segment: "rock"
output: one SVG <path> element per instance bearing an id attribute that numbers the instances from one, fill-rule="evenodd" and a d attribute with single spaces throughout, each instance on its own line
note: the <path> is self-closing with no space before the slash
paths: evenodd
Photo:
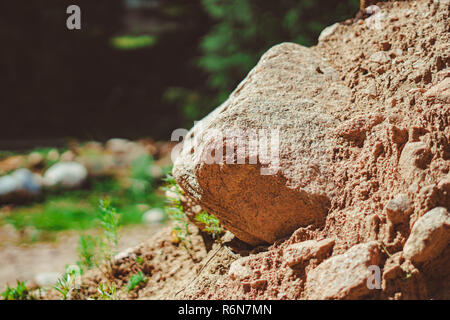
<path id="1" fill-rule="evenodd" d="M 33 152 L 28 155 L 27 163 L 28 161 L 28 167 L 32 167 L 31 168 L 42 166 L 44 164 L 45 160 L 44 156 L 37 152 Z"/>
<path id="2" fill-rule="evenodd" d="M 444 179 L 438 183 L 437 187 L 437 191 L 439 198 L 438 202 L 440 206 L 447 208 L 447 210 L 450 210 L 450 174 L 449 172 L 448 177 L 449 178 Z"/>
<path id="3" fill-rule="evenodd" d="M 315 240 L 311 240 L 305 241 L 288 246 L 283 255 L 287 265 L 292 268 L 299 266 L 303 266 L 305 262 L 306 262 L 313 258 L 318 259 L 320 263 L 331 254 L 331 251 L 335 243 L 334 239 L 325 239 L 320 241 Z"/>
<path id="4" fill-rule="evenodd" d="M 136 247 L 131 247 L 124 250 L 120 252 L 114 256 L 114 260 L 116 263 L 122 260 L 129 259 L 135 260 L 136 259 L 136 255 L 135 252 L 138 248 L 138 246 Z"/>
<path id="5" fill-rule="evenodd" d="M 426 91 L 424 95 L 426 99 L 440 102 L 450 104 L 450 77 L 447 77 L 442 81 L 432 87 L 428 90 Z"/>
<path id="6" fill-rule="evenodd" d="M 59 157 L 60 157 L 59 152 L 55 149 L 53 149 L 49 151 L 47 155 L 47 159 L 50 161 L 54 162 L 58 161 Z"/>
<path id="7" fill-rule="evenodd" d="M 387 13 L 382 11 L 378 8 L 372 8 L 374 9 L 370 9 L 370 15 L 371 16 L 364 20 L 364 22 L 368 29 L 377 30 L 382 30 L 386 25 L 387 20 L 388 16 Z M 370 8 L 368 7 L 366 10 Z M 378 6 L 373 6 L 376 7 Z"/>
<path id="8" fill-rule="evenodd" d="M 390 61 L 391 60 L 389 56 L 386 52 L 382 51 L 378 51 L 380 52 L 376 52 L 370 56 L 369 60 L 373 62 L 375 62 L 379 64 L 384 64 Z"/>
<path id="9" fill-rule="evenodd" d="M 365 10 L 366 14 L 371 15 L 375 14 L 381 11 L 381 10 L 378 6 L 374 5 L 371 5 L 365 8 Z"/>
<path id="10" fill-rule="evenodd" d="M 163 222 L 166 218 L 166 216 L 165 211 L 159 208 L 154 208 L 150 210 L 149 210 L 143 214 L 142 219 L 143 222 L 149 224 L 157 224 Z"/>
<path id="11" fill-rule="evenodd" d="M 318 41 L 323 41 L 330 36 L 335 32 L 339 25 L 339 23 L 335 23 L 323 29 L 319 36 Z"/>
<path id="12" fill-rule="evenodd" d="M 22 169 L 18 169 L 9 175 L 0 177 L 0 201 L 9 202 L 14 202 L 17 200 L 21 200 L 24 198 L 32 197 L 38 195 L 41 190 L 41 185 L 38 177 L 27 169 L 23 168 Z"/>
<path id="13" fill-rule="evenodd" d="M 419 141 L 420 142 L 407 142 L 404 147 L 401 154 L 399 161 L 399 170 L 404 179 L 408 181 L 415 172 L 417 168 L 424 169 L 431 162 L 432 156 L 430 148 L 423 142 Z"/>
<path id="14" fill-rule="evenodd" d="M 386 205 L 386 210 L 388 219 L 395 225 L 396 224 L 402 223 L 406 221 L 410 213 L 412 212 L 413 208 L 409 199 L 408 195 L 404 194 L 399 194 L 393 199 L 389 201 Z"/>
<path id="15" fill-rule="evenodd" d="M 76 157 L 76 162 L 83 164 L 87 169 L 90 176 L 108 176 L 112 175 L 117 172 L 117 164 L 114 155 L 108 154 L 104 154 L 100 155 L 96 154 L 85 154 Z"/>
<path id="16" fill-rule="evenodd" d="M 107 151 L 112 152 L 115 156 L 116 164 L 121 165 L 129 165 L 135 160 L 136 160 L 142 156 L 148 155 L 148 151 L 146 147 L 138 143 L 124 139 L 116 138 L 108 140 L 105 146 Z"/>
<path id="17" fill-rule="evenodd" d="M 133 149 L 134 142 L 131 141 L 126 139 L 117 138 L 113 138 L 113 139 L 108 140 L 105 145 L 106 150 L 107 150 L 114 153 L 124 153 L 128 152 L 132 147 Z"/>
<path id="18" fill-rule="evenodd" d="M 189 197 L 220 219 L 223 226 L 232 232 L 241 240 L 253 245 L 272 242 L 291 233 L 301 226 L 323 224 L 330 202 L 329 193 L 335 189 L 329 172 L 332 161 L 332 128 L 336 127 L 338 122 L 334 113 L 350 103 L 350 90 L 340 82 L 337 72 L 320 57 L 310 49 L 296 44 L 286 43 L 276 46 L 265 53 L 258 64 L 230 96 L 229 99 L 191 129 L 184 141 L 183 147 L 174 164 L 173 175 Z M 311 97 L 322 99 L 327 103 L 317 104 Z"/>
<path id="19" fill-rule="evenodd" d="M 367 281 L 373 274 L 369 267 L 373 265 L 379 266 L 381 259 L 381 253 L 379 245 L 376 241 L 355 245 L 343 254 L 337 255 L 330 258 L 321 263 L 318 267 L 314 269 L 307 274 L 307 281 L 305 285 L 305 292 L 308 299 L 316 299 L 320 300 L 327 299 L 360 299 L 369 293 L 369 289 L 367 285 Z"/>
<path id="20" fill-rule="evenodd" d="M 12 193 L 18 190 L 20 190 L 20 186 L 17 180 L 13 177 L 10 175 L 6 176 L 0 177 L 0 196 L 4 196 Z"/>
<path id="21" fill-rule="evenodd" d="M 410 235 L 403 248 L 403 254 L 406 259 L 410 260 L 414 263 L 422 263 L 431 260 L 436 257 L 449 245 L 450 237 L 450 214 L 444 207 L 438 207 L 431 210 L 417 220 L 413 227 Z"/>
<path id="22" fill-rule="evenodd" d="M 241 280 L 249 278 L 252 276 L 253 272 L 251 268 L 245 265 L 249 260 L 251 258 L 247 257 L 245 257 L 237 260 L 232 263 L 231 262 L 230 268 L 228 274 L 232 280 Z"/>
<path id="23" fill-rule="evenodd" d="M 44 184 L 48 187 L 53 187 L 57 186 L 65 188 L 78 188 L 82 186 L 86 181 L 88 177 L 88 172 L 85 166 L 79 163 L 75 162 L 60 162 L 50 167 L 45 173 L 43 178 L 44 180 Z"/>
<path id="24" fill-rule="evenodd" d="M 61 155 L 60 160 L 63 162 L 70 162 L 74 161 L 76 157 L 75 153 L 70 150 L 68 150 Z"/>
<path id="25" fill-rule="evenodd" d="M 334 134 L 342 138 L 359 146 L 362 146 L 365 139 L 368 133 L 375 126 L 382 122 L 385 118 L 380 114 L 372 113 L 364 116 L 358 116 L 344 122 L 338 126 L 334 132 Z"/>
<path id="26" fill-rule="evenodd" d="M 20 168 L 24 166 L 26 161 L 25 160 L 23 156 L 13 156 L 1 161 L 0 162 L 0 174 L 2 173 L 6 173 Z"/>
<path id="27" fill-rule="evenodd" d="M 90 141 L 88 142 L 87 142 L 80 147 L 78 151 L 81 153 L 97 154 L 102 154 L 104 151 L 104 149 L 101 143 L 96 141 Z"/>

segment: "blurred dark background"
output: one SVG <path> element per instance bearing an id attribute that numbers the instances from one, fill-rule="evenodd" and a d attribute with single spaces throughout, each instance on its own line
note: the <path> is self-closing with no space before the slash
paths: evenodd
<path id="1" fill-rule="evenodd" d="M 112 137 L 169 139 L 172 129 L 180 127 L 190 128 L 193 123 L 221 103 L 256 63 L 262 53 L 279 42 L 290 41 L 309 46 L 314 45 L 320 32 L 325 26 L 354 16 L 359 6 L 359 0 L 281 0 L 273 1 L 251 0 L 64 0 L 0 0 L 0 148 L 12 149 L 25 141 L 55 141 L 68 138 L 104 140 Z M 81 7 L 81 30 L 66 29 L 67 8 L 71 3 Z"/>

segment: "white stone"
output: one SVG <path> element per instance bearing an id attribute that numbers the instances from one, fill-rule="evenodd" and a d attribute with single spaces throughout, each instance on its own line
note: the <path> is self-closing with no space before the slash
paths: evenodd
<path id="1" fill-rule="evenodd" d="M 404 246 L 403 254 L 405 258 L 415 263 L 422 263 L 431 260 L 436 257 L 449 245 L 450 237 L 450 215 L 446 208 L 441 207 L 437 207 L 423 215 L 414 225 L 410 235 Z"/>
<path id="2" fill-rule="evenodd" d="M 50 167 L 45 173 L 43 178 L 46 186 L 50 187 L 59 186 L 65 188 L 76 188 L 81 187 L 88 177 L 88 172 L 85 166 L 79 163 L 75 162 L 60 162 Z"/>
<path id="3" fill-rule="evenodd" d="M 163 209 L 157 208 L 153 208 L 144 213 L 142 217 L 142 221 L 145 223 L 150 224 L 157 224 L 162 222 L 166 219 L 166 215 Z"/>
<path id="4" fill-rule="evenodd" d="M 339 23 L 335 23 L 323 29 L 319 36 L 318 40 L 319 42 L 323 41 L 334 33 L 339 25 Z"/>

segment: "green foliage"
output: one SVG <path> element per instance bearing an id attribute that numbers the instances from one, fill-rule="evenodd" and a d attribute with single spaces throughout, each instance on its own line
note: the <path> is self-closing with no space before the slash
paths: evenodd
<path id="1" fill-rule="evenodd" d="M 165 93 L 165 98 L 175 103 L 183 109 L 185 116 L 189 121 L 198 120 L 226 99 L 231 92 L 245 76 L 256 64 L 262 54 L 274 45 L 284 42 L 293 42 L 308 46 L 313 45 L 323 28 L 335 22 L 340 21 L 352 16 L 359 10 L 359 0 L 332 0 L 328 1 L 298 0 L 263 1 L 241 0 L 202 0 L 203 6 L 215 23 L 206 36 L 203 37 L 200 45 L 201 53 L 195 64 L 208 76 L 208 84 L 206 88 L 171 88 Z"/>
<path id="2" fill-rule="evenodd" d="M 163 190 L 166 190 L 167 200 L 166 212 L 169 218 L 174 222 L 172 230 L 172 239 L 174 242 L 181 243 L 187 250 L 187 243 L 190 242 L 189 236 L 190 236 L 188 219 L 185 214 L 184 209 L 181 203 L 181 197 L 183 196 L 184 192 L 178 185 L 176 181 L 172 175 L 168 174 L 164 179 L 166 186 Z"/>
<path id="3" fill-rule="evenodd" d="M 74 277 L 69 273 L 66 272 L 60 279 L 58 279 L 57 283 L 54 287 L 62 296 L 62 300 L 66 300 L 70 297 L 70 293 L 72 289 L 74 281 Z"/>
<path id="4" fill-rule="evenodd" d="M 172 237 L 175 242 L 179 242 L 187 249 L 187 242 L 190 242 L 189 220 L 187 217 L 180 199 L 183 196 L 184 192 L 179 186 L 172 175 L 168 174 L 165 178 L 166 185 L 165 189 L 168 202 L 168 206 L 166 207 L 166 211 L 169 217 L 174 223 L 172 230 Z M 217 239 L 223 231 L 218 218 L 213 215 L 206 212 L 207 211 L 203 211 L 194 217 L 194 220 L 203 225 L 203 231 L 211 235 L 215 239 Z"/>
<path id="5" fill-rule="evenodd" d="M 99 206 L 100 212 L 99 217 L 100 223 L 103 229 L 103 233 L 101 237 L 85 236 L 80 236 L 78 248 L 79 259 L 77 264 L 80 268 L 80 274 L 76 274 L 75 270 L 66 268 L 66 272 L 58 281 L 54 287 L 62 296 L 63 300 L 67 300 L 74 289 L 74 282 L 77 276 L 80 276 L 84 269 L 90 269 L 94 267 L 100 267 L 105 266 L 107 270 L 101 270 L 111 275 L 114 251 L 118 243 L 119 214 L 116 209 L 112 205 L 110 199 L 106 198 L 99 200 Z M 107 288 L 101 284 L 98 289 L 100 294 L 99 298 L 104 299 L 111 299 L 116 296 L 116 289 L 114 284 L 108 284 Z"/>
<path id="6" fill-rule="evenodd" d="M 142 271 L 141 271 L 136 274 L 132 275 L 129 280 L 126 287 L 127 287 L 128 291 L 131 291 L 138 287 L 139 287 L 148 281 L 148 278 L 144 275 Z"/>
<path id="7" fill-rule="evenodd" d="M 98 237 L 88 236 L 80 236 L 79 241 L 79 245 L 77 249 L 78 250 L 79 258 L 78 264 L 81 268 L 85 268 L 90 269 L 97 265 L 96 254 L 97 248 L 99 245 L 100 241 Z"/>
<path id="8" fill-rule="evenodd" d="M 136 258 L 136 262 L 139 264 L 143 264 L 144 263 L 144 259 L 142 257 L 138 256 Z"/>
<path id="9" fill-rule="evenodd" d="M 46 201 L 42 203 L 36 203 L 29 205 L 17 207 L 12 211 L 0 218 L 0 223 L 9 223 L 15 226 L 16 229 L 21 230 L 32 227 L 37 231 L 33 235 L 33 239 L 24 239 L 25 243 L 31 240 L 45 240 L 53 238 L 52 234 L 59 231 L 68 230 L 87 230 L 98 226 L 98 199 L 103 197 L 105 194 L 109 194 L 113 200 L 111 204 L 120 211 L 120 225 L 138 224 L 142 222 L 142 216 L 145 211 L 138 205 L 143 203 L 153 207 L 159 207 L 163 206 L 164 202 L 163 198 L 156 194 L 152 188 L 145 188 L 139 191 L 127 189 L 120 186 L 117 181 L 112 178 L 95 179 L 90 190 L 77 190 L 48 195 Z"/>
<path id="10" fill-rule="evenodd" d="M 79 289 L 76 285 L 78 284 L 77 279 L 79 281 L 83 271 L 80 267 L 74 267 L 66 265 L 66 269 L 64 275 L 60 278 L 58 280 L 56 284 L 53 288 L 59 292 L 62 296 L 62 299 L 65 300 L 71 299 L 74 292 Z"/>
<path id="11" fill-rule="evenodd" d="M 2 296 L 4 300 L 34 300 L 34 298 L 29 292 L 26 286 L 25 282 L 21 282 L 17 280 L 17 284 L 15 288 L 11 288 L 8 284 L 6 288 L 6 290 L 0 295 Z"/>
<path id="12" fill-rule="evenodd" d="M 204 225 L 204 227 L 202 231 L 206 232 L 209 234 L 211 234 L 214 239 L 217 239 L 223 231 L 223 228 L 221 227 L 219 219 L 213 215 L 206 212 L 207 211 L 202 211 L 202 212 L 196 215 L 195 218 L 196 221 Z"/>
<path id="13" fill-rule="evenodd" d="M 118 49 L 127 50 L 132 50 L 152 46 L 156 44 L 157 39 L 155 36 L 145 35 L 134 36 L 132 35 L 126 35 L 124 36 L 120 36 L 112 38 L 111 42 L 114 47 Z"/>
<path id="14" fill-rule="evenodd" d="M 118 300 L 118 295 L 117 288 L 115 284 L 116 283 L 111 283 L 105 284 L 101 283 L 97 289 L 97 290 L 99 294 L 97 298 L 100 300 Z"/>
<path id="15" fill-rule="evenodd" d="M 307 46 L 312 45 L 322 29 L 334 21 L 343 19 L 350 14 L 357 12 L 359 1 L 328 1 L 325 6 L 322 1 L 304 0 L 285 0 L 276 2 L 241 0 L 229 0 L 225 6 L 221 0 L 203 0 L 204 7 L 217 22 L 211 31 L 203 40 L 202 45 L 203 54 L 198 63 L 210 76 L 210 85 L 218 90 L 220 96 L 228 95 L 235 86 L 256 63 L 262 53 L 275 44 L 286 41 L 295 42 Z"/>
<path id="16" fill-rule="evenodd" d="M 120 216 L 117 212 L 117 209 L 112 206 L 110 199 L 105 198 L 99 201 L 100 215 L 100 222 L 103 228 L 104 232 L 104 241 L 109 248 L 117 246 L 118 242 L 118 229 Z"/>
<path id="17" fill-rule="evenodd" d="M 102 226 L 103 230 L 103 236 L 99 243 L 101 251 L 102 257 L 102 261 L 105 264 L 107 273 L 111 273 L 112 269 L 113 257 L 115 253 L 115 249 L 118 244 L 118 239 L 119 215 L 117 212 L 116 208 L 112 207 L 110 199 L 103 199 L 99 201 L 100 215 L 100 222 Z"/>
<path id="18" fill-rule="evenodd" d="M 154 184 L 155 184 L 153 176 L 151 174 L 150 169 L 154 161 L 151 156 L 144 155 L 133 161 L 131 168 L 131 175 L 130 175 L 132 183 L 129 189 L 129 195 L 132 200 L 138 202 L 146 202 L 154 190 Z"/>

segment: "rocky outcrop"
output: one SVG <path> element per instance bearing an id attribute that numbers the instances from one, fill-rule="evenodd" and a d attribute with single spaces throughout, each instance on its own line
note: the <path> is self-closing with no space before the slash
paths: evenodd
<path id="1" fill-rule="evenodd" d="M 405 245 L 403 250 L 405 258 L 417 264 L 423 263 L 431 260 L 437 257 L 450 243 L 450 214 L 445 208 L 439 207 L 428 212 L 417 221 L 413 227 L 410 235 Z"/>
<path id="2" fill-rule="evenodd" d="M 258 64 L 232 94 L 227 101 L 192 129 L 185 140 L 182 152 L 176 160 L 173 172 L 174 176 L 187 194 L 220 219 L 225 227 L 230 230 L 240 239 L 253 245 L 272 242 L 291 233 L 299 227 L 311 224 L 323 225 L 330 202 L 330 194 L 335 187 L 331 179 L 330 166 L 333 155 L 332 130 L 339 123 L 333 113 L 349 104 L 349 91 L 340 81 L 336 72 L 325 60 L 310 49 L 291 43 L 286 43 L 274 47 L 263 56 Z"/>
<path id="3" fill-rule="evenodd" d="M 174 174 L 182 188 L 199 204 L 219 217 L 223 224 L 240 239 L 250 244 L 273 243 L 266 251 L 253 253 L 232 263 L 228 274 L 213 288 L 204 289 L 200 286 L 185 294 L 185 298 L 217 298 L 214 288 L 227 292 L 224 297 L 291 299 L 350 299 L 373 298 L 408 299 L 443 297 L 448 290 L 448 229 L 450 153 L 450 107 L 447 101 L 449 72 L 448 44 L 450 39 L 447 22 L 450 10 L 447 2 L 408 1 L 383 3 L 365 19 L 347 25 L 337 24 L 323 31 L 317 46 L 309 49 L 293 44 L 283 44 L 270 49 L 224 104 L 195 126 L 188 135 L 181 154 L 175 163 Z M 275 175 L 261 175 L 261 169 L 270 166 L 272 162 L 250 164 L 247 154 L 241 164 L 226 163 L 227 141 L 235 138 L 214 139 L 230 128 L 280 129 L 279 169 Z M 366 282 L 376 272 L 382 284 L 372 291 Z M 290 234 L 290 239 L 274 240 Z M 255 148 L 251 143 L 246 143 L 248 150 Z M 212 156 L 204 158 L 213 149 Z"/>
<path id="4" fill-rule="evenodd" d="M 360 299 L 369 294 L 370 286 L 367 284 L 374 271 L 370 269 L 371 265 L 378 269 L 381 261 L 381 250 L 377 242 L 368 242 L 370 243 L 356 245 L 343 254 L 335 256 L 327 260 L 308 273 L 305 292 L 309 299 Z"/>

